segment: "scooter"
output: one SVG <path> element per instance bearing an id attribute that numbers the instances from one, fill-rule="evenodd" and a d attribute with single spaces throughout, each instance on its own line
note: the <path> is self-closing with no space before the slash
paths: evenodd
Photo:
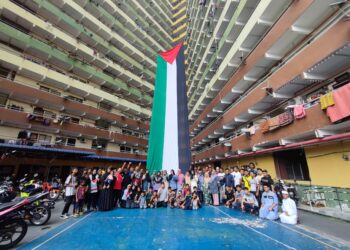
<path id="1" fill-rule="evenodd" d="M 16 193 L 14 190 L 13 183 L 8 179 L 10 178 L 6 178 L 0 185 L 0 203 L 10 202 L 12 200 L 16 197 Z"/>
<path id="2" fill-rule="evenodd" d="M 280 203 L 282 203 L 282 199 L 283 199 L 282 195 L 282 191 L 287 191 L 289 195 L 290 198 L 295 201 L 296 205 L 298 205 L 298 200 L 299 200 L 297 196 L 297 191 L 295 186 L 291 184 L 284 184 L 286 183 L 282 180 L 279 180 L 279 179 L 275 182 L 274 187 L 274 189 L 276 193 Z"/>

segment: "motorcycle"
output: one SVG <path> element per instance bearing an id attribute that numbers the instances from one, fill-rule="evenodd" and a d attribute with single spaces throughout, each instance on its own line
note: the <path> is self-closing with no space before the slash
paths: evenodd
<path id="1" fill-rule="evenodd" d="M 40 226 L 46 224 L 49 220 L 51 216 L 51 209 L 54 208 L 55 203 L 54 202 L 47 199 L 45 199 L 49 193 L 45 192 L 47 193 L 42 193 L 31 196 L 27 198 L 29 202 L 25 207 L 26 208 L 19 213 L 22 213 L 24 219 L 29 220 L 30 223 L 35 226 Z"/>
<path id="2" fill-rule="evenodd" d="M 0 185 L 0 203 L 10 202 L 12 200 L 16 197 L 16 193 L 14 190 L 13 184 L 7 177 Z"/>
<path id="3" fill-rule="evenodd" d="M 20 213 L 29 202 L 27 198 L 18 202 L 11 202 L 0 205 L 0 249 L 8 249 L 13 247 L 19 243 L 23 239 L 27 232 L 27 228 L 28 228 L 27 224 L 22 216 L 22 214 Z"/>
<path id="4" fill-rule="evenodd" d="M 282 191 L 287 191 L 289 195 L 290 198 L 295 201 L 296 205 L 298 205 L 298 200 L 299 200 L 297 196 L 297 191 L 295 186 L 291 184 L 284 184 L 286 183 L 282 180 L 277 180 L 274 185 L 274 189 L 277 195 L 279 201 L 281 204 L 283 199 L 282 195 Z"/>
<path id="5" fill-rule="evenodd" d="M 20 192 L 20 196 L 23 198 L 26 198 L 35 194 L 39 193 L 43 191 L 42 186 L 40 182 L 34 179 L 27 181 L 26 179 L 22 179 L 20 182 L 19 188 Z"/>

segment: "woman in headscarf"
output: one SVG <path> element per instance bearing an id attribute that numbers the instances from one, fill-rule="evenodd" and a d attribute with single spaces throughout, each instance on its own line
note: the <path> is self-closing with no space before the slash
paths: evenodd
<path id="1" fill-rule="evenodd" d="M 110 167 L 108 168 L 106 173 L 103 176 L 103 184 L 101 192 L 100 190 L 99 201 L 99 210 L 102 211 L 106 211 L 111 210 L 113 206 L 114 196 L 113 188 L 114 180 L 114 174 Z"/>
<path id="2" fill-rule="evenodd" d="M 154 178 L 154 185 L 153 187 L 154 191 L 158 191 L 160 187 L 162 182 L 163 182 L 163 179 L 161 173 L 162 175 L 161 171 L 158 171 L 156 176 Z"/>

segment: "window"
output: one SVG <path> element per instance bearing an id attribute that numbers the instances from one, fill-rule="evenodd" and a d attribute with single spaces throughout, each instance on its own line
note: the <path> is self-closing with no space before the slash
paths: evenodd
<path id="1" fill-rule="evenodd" d="M 90 148 L 95 149 L 106 149 L 108 144 L 108 141 L 103 139 L 94 139 L 92 142 L 92 147 Z"/>
<path id="2" fill-rule="evenodd" d="M 95 125 L 95 126 L 99 128 L 108 130 L 110 126 L 110 123 L 108 121 L 101 119 L 100 120 L 96 120 Z"/>
<path id="3" fill-rule="evenodd" d="M 8 97 L 8 95 L 0 93 L 0 106 L 2 106 L 2 107 L 6 105 Z"/>
<path id="4" fill-rule="evenodd" d="M 132 135 L 132 132 L 128 130 L 124 129 L 122 129 L 122 133 L 128 135 Z"/>
<path id="5" fill-rule="evenodd" d="M 40 88 L 39 89 L 43 91 L 48 92 L 55 95 L 60 96 L 61 96 L 61 93 L 58 91 L 54 89 L 52 89 L 48 87 L 40 85 Z"/>
<path id="6" fill-rule="evenodd" d="M 52 137 L 47 135 L 39 134 L 38 141 L 39 143 L 50 144 L 51 140 Z"/>
<path id="7" fill-rule="evenodd" d="M 120 146 L 120 152 L 131 152 L 131 148 L 126 146 Z"/>
<path id="8" fill-rule="evenodd" d="M 281 179 L 298 180 L 310 180 L 309 171 L 306 159 L 304 149 L 298 149 L 296 150 L 290 150 L 278 152 L 274 153 L 274 157 L 277 174 Z"/>
<path id="9" fill-rule="evenodd" d="M 70 121 L 73 123 L 78 124 L 79 124 L 80 120 L 79 118 L 71 117 Z"/>
<path id="10" fill-rule="evenodd" d="M 76 139 L 72 138 L 67 138 L 67 144 L 65 145 L 70 146 L 75 146 L 76 142 Z"/>
<path id="11" fill-rule="evenodd" d="M 106 103 L 101 102 L 98 104 L 98 108 L 106 111 L 111 111 L 113 107 L 113 106 Z"/>
<path id="12" fill-rule="evenodd" d="M 83 99 L 81 98 L 76 97 L 69 95 L 64 97 L 65 99 L 81 103 L 83 103 Z"/>

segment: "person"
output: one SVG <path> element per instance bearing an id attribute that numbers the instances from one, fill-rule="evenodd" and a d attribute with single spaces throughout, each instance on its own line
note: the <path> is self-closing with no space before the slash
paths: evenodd
<path id="1" fill-rule="evenodd" d="M 234 185 L 234 178 L 232 174 L 230 173 L 228 168 L 226 168 L 225 171 L 225 175 L 223 179 L 223 180 L 225 187 L 233 187 Z"/>
<path id="2" fill-rule="evenodd" d="M 264 190 L 261 201 L 261 207 L 259 211 L 259 217 L 261 218 L 270 220 L 274 220 L 278 219 L 278 199 L 276 193 L 272 192 L 270 188 L 270 187 L 266 182 L 263 186 Z"/>
<path id="3" fill-rule="evenodd" d="M 256 198 L 258 198 L 258 180 L 256 176 L 256 172 L 252 171 L 251 170 L 250 175 L 251 177 L 249 181 L 250 191 L 251 193 L 255 195 Z"/>
<path id="4" fill-rule="evenodd" d="M 106 211 L 111 210 L 113 206 L 114 196 L 113 188 L 114 180 L 114 174 L 111 168 L 109 167 L 107 170 L 107 171 L 103 176 L 104 181 L 103 182 L 102 190 L 100 191 L 98 207 L 100 211 Z"/>
<path id="5" fill-rule="evenodd" d="M 168 199 L 168 203 L 170 207 L 171 208 L 175 208 L 176 206 L 176 194 L 175 190 L 171 190 L 170 188 L 170 191 Z"/>
<path id="6" fill-rule="evenodd" d="M 296 224 L 297 224 L 298 217 L 297 212 L 297 208 L 294 200 L 291 199 L 287 191 L 283 190 L 282 193 L 283 198 L 282 203 L 282 212 L 279 216 L 282 223 L 295 225 Z"/>
<path id="7" fill-rule="evenodd" d="M 203 173 L 201 169 L 198 169 L 197 172 L 198 179 L 197 194 L 199 198 L 201 205 L 204 201 L 203 187 L 204 181 L 204 177 Z"/>
<path id="8" fill-rule="evenodd" d="M 241 185 L 241 176 L 240 172 L 239 172 L 237 167 L 234 167 L 234 170 L 232 174 L 234 178 L 234 186 Z"/>
<path id="9" fill-rule="evenodd" d="M 226 189 L 225 192 L 225 197 L 226 197 L 224 201 L 225 205 L 227 208 L 231 208 L 233 203 L 235 199 L 235 198 L 232 186 L 226 186 L 225 189 Z"/>
<path id="10" fill-rule="evenodd" d="M 143 190 L 147 192 L 151 186 L 152 179 L 151 178 L 150 173 L 149 175 L 149 170 L 146 170 L 142 177 Z"/>
<path id="11" fill-rule="evenodd" d="M 142 191 L 140 197 L 139 196 L 139 201 L 138 201 L 140 209 L 146 209 L 147 207 L 147 205 L 145 193 L 146 192 Z"/>
<path id="12" fill-rule="evenodd" d="M 125 190 L 124 188 L 122 199 L 122 207 L 125 208 L 131 208 L 131 201 L 132 203 L 131 194 L 132 193 L 131 186 L 133 185 L 129 184 L 128 185 Z"/>
<path id="13" fill-rule="evenodd" d="M 251 193 L 247 187 L 244 187 L 244 194 L 242 198 L 242 200 L 241 207 L 242 211 L 249 212 L 256 215 L 259 209 L 258 204 L 257 198 L 256 200 L 255 194 Z"/>
<path id="14" fill-rule="evenodd" d="M 270 175 L 269 175 L 267 170 L 266 169 L 262 171 L 262 176 L 260 182 L 262 186 L 267 185 L 270 187 L 270 190 L 272 185 L 273 185 L 273 181 Z"/>
<path id="15" fill-rule="evenodd" d="M 153 192 L 153 194 L 150 200 L 149 207 L 152 208 L 157 208 L 158 200 L 158 193 L 155 189 Z"/>
<path id="16" fill-rule="evenodd" d="M 84 199 L 86 194 L 87 188 L 86 184 L 84 180 L 83 180 L 79 183 L 81 184 L 77 187 L 75 199 L 75 212 L 73 216 L 75 217 L 82 216 L 83 214 Z"/>
<path id="17" fill-rule="evenodd" d="M 203 185 L 202 185 L 204 200 L 204 204 L 212 204 L 209 190 L 209 186 L 210 178 L 208 170 L 206 173 L 205 171 Z"/>
<path id="18" fill-rule="evenodd" d="M 158 198 L 159 196 L 158 200 L 157 207 L 167 207 L 168 197 L 168 191 L 166 187 L 165 188 L 165 183 L 163 182 L 160 187 L 158 191 Z"/>
<path id="19" fill-rule="evenodd" d="M 233 208 L 239 209 L 241 206 L 242 201 L 244 193 L 244 192 L 241 187 L 240 185 L 236 185 L 236 191 L 234 197 L 235 195 L 235 199 L 232 205 Z"/>
<path id="20" fill-rule="evenodd" d="M 91 207 L 95 212 L 97 209 L 98 190 L 99 176 L 97 175 L 97 171 L 95 168 L 90 175 L 89 177 L 90 181 L 90 185 L 89 194 L 90 192 L 89 199 L 87 205 L 87 210 L 90 211 Z"/>
<path id="21" fill-rule="evenodd" d="M 168 177 L 169 184 L 172 191 L 175 191 L 176 194 L 177 188 L 178 176 L 176 175 L 174 170 L 171 170 L 170 175 Z"/>
<path id="22" fill-rule="evenodd" d="M 194 210 L 198 210 L 199 206 L 200 206 L 200 202 L 199 198 L 196 193 L 193 193 L 192 196 L 192 209 Z"/>
<path id="23" fill-rule="evenodd" d="M 191 176 L 190 171 L 186 171 L 184 178 L 185 183 L 183 184 L 190 185 L 191 183 Z"/>
<path id="24" fill-rule="evenodd" d="M 158 190 L 160 187 L 163 179 L 161 173 L 162 175 L 161 171 L 158 171 L 156 176 L 154 178 L 154 182 L 153 187 L 154 191 L 158 191 Z"/>
<path id="25" fill-rule="evenodd" d="M 219 178 L 216 173 L 214 169 L 212 172 L 212 173 L 209 184 L 209 189 L 212 196 L 213 204 L 214 206 L 218 206 L 219 204 L 219 192 L 220 182 Z"/>
<path id="26" fill-rule="evenodd" d="M 242 178 L 243 186 L 244 187 L 248 188 L 249 192 L 250 190 L 250 183 L 249 185 L 251 178 L 252 180 L 252 176 L 250 175 L 248 170 L 246 168 L 244 171 L 244 174 Z"/>
<path id="27" fill-rule="evenodd" d="M 184 181 L 184 174 L 182 172 L 180 168 L 178 171 L 177 177 L 178 177 L 177 189 L 178 191 L 182 191 L 182 189 Z"/>
<path id="28" fill-rule="evenodd" d="M 120 207 L 121 200 L 122 194 L 122 187 L 123 177 L 121 173 L 122 173 L 122 168 L 118 168 L 116 172 L 115 173 L 115 180 L 113 188 L 114 190 L 114 200 L 113 204 L 116 208 Z M 123 166 L 124 168 L 124 165 L 127 163 L 124 163 Z"/>
<path id="29" fill-rule="evenodd" d="M 153 195 L 153 189 L 151 186 L 146 192 L 146 197 L 147 207 L 150 207 L 151 199 Z"/>
<path id="30" fill-rule="evenodd" d="M 75 196 L 77 184 L 77 179 L 78 169 L 76 168 L 74 168 L 71 173 L 67 178 L 65 182 L 65 188 L 66 186 L 65 193 L 65 205 L 61 215 L 62 220 L 63 219 L 67 219 L 70 206 L 73 204 L 73 215 L 75 211 L 74 206 Z"/>
<path id="31" fill-rule="evenodd" d="M 195 186 L 196 188 L 198 185 L 198 178 L 197 174 L 194 173 L 194 171 L 191 171 L 190 178 L 190 185 L 192 192 Z"/>

